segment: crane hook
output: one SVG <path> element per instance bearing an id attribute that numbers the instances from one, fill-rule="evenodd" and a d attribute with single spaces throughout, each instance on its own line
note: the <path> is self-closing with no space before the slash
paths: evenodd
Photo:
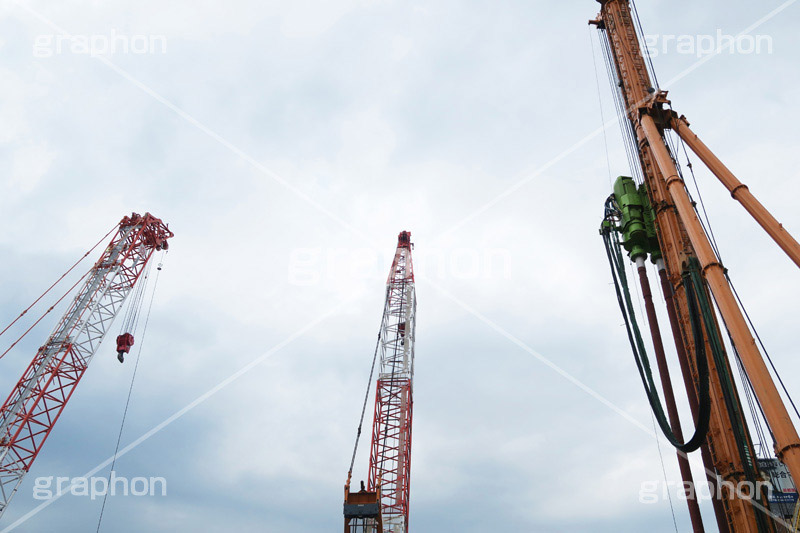
<path id="1" fill-rule="evenodd" d="M 125 333 L 118 336 L 116 340 L 117 342 L 117 357 L 120 363 L 124 363 L 124 354 L 129 353 L 131 347 L 134 343 L 134 336 L 130 333 Z"/>

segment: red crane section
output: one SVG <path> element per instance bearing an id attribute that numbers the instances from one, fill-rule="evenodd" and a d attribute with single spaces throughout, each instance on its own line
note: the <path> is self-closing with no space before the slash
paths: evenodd
<path id="1" fill-rule="evenodd" d="M 386 299 L 379 343 L 381 361 L 377 385 L 368 482 L 368 490 L 379 493 L 383 528 L 383 532 L 404 533 L 408 531 L 413 400 L 414 347 L 416 304 L 413 268 L 411 253 L 412 246 L 410 232 L 400 232 L 396 252 L 387 282 Z"/>
<path id="2" fill-rule="evenodd" d="M 0 517 L 4 513 L 11 499 L 36 458 L 128 295 L 138 280 L 155 251 L 166 249 L 173 234 L 161 220 L 149 214 L 141 215 L 135 213 L 123 218 L 108 246 L 95 264 L 66 312 L 45 344 L 41 346 L 0 410 Z"/>

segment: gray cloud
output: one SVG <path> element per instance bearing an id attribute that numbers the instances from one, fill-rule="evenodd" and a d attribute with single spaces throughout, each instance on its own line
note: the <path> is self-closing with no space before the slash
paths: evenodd
<path id="1" fill-rule="evenodd" d="M 492 531 L 500 524 L 515 531 L 673 532 L 669 503 L 638 504 L 640 482 L 664 478 L 655 441 L 488 327 L 437 289 L 442 287 L 601 394 L 647 428 L 653 425 L 625 338 L 596 229 L 610 186 L 602 135 L 442 239 L 441 234 L 601 125 L 587 20 L 596 13 L 596 2 L 396 2 L 391 1 L 178 3 L 147 1 L 127 5 L 83 3 L 33 6 L 69 31 L 91 34 L 111 31 L 166 35 L 166 55 L 116 55 L 112 61 L 367 236 L 354 235 L 93 58 L 72 54 L 33 58 L 35 36 L 53 31 L 20 8 L 2 8 L 0 74 L 0 161 L 7 172 L 0 185 L 3 318 L 8 321 L 126 212 L 149 210 L 168 221 L 177 234 L 162 275 L 123 441 L 124 446 L 317 317 L 352 297 L 353 302 L 124 457 L 117 464 L 119 474 L 166 476 L 170 487 L 167 498 L 110 498 L 103 523 L 106 531 L 327 531 L 340 527 L 342 489 L 378 323 L 388 262 L 399 230 L 411 230 L 417 245 L 419 308 L 411 522 L 416 530 Z M 800 222 L 789 184 L 799 177 L 793 154 L 800 138 L 788 119 L 800 112 L 796 98 L 798 38 L 791 23 L 794 7 L 758 30 L 774 37 L 773 55 L 718 57 L 670 88 L 676 107 L 796 235 Z M 706 172 L 697 174 L 728 267 L 785 377 L 797 370 L 794 303 L 800 291 L 795 268 Z M 33 477 L 82 475 L 112 453 L 133 365 L 119 366 L 109 345 L 103 347 L 5 517 L 6 525 L 34 508 Z M 646 31 L 655 33 L 739 32 L 771 7 L 715 2 L 658 2 L 641 6 Z M 100 502 L 67 495 L 36 516 L 19 530 L 85 531 L 96 526 Z M 1 362 L 0 384 L 8 390 L 52 323 Z M 662 82 L 685 70 L 696 58 L 669 53 L 655 59 Z M 628 172 L 616 126 L 607 132 L 613 176 Z M 475 258 L 498 257 L 503 266 L 469 272 Z M 312 258 L 299 266 L 314 281 L 303 285 L 291 276 L 299 257 Z M 678 479 L 673 453 L 661 445 L 669 479 Z M 674 502 L 680 531 L 689 526 L 684 506 Z M 605 119 L 614 114 L 600 70 Z M 363 441 L 356 475 L 366 476 L 366 445 Z"/>

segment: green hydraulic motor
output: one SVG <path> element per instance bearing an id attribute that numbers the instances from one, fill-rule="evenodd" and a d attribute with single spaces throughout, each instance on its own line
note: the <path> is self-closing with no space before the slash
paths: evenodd
<path id="1" fill-rule="evenodd" d="M 638 187 L 631 177 L 620 176 L 616 181 L 614 187 L 614 195 L 621 214 L 621 220 L 619 230 L 623 235 L 622 243 L 632 261 L 640 257 L 645 259 L 649 256 L 654 263 L 661 255 L 655 228 L 655 218 L 645 185 Z"/>

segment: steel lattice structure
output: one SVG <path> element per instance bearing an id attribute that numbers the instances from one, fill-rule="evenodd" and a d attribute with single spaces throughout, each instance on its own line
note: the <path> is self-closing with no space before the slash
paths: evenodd
<path id="1" fill-rule="evenodd" d="M 123 218 L 114 236 L 101 257 L 93 267 L 68 309 L 46 342 L 38 351 L 0 410 L 0 517 L 4 513 L 10 500 L 16 492 L 86 370 L 112 323 L 154 252 L 167 247 L 167 240 L 174 235 L 162 221 L 149 214 L 142 216 L 135 213 Z"/>
<path id="2" fill-rule="evenodd" d="M 368 482 L 368 490 L 379 491 L 384 532 L 403 533 L 408 531 L 409 498 L 410 492 L 410 460 L 412 428 L 414 352 L 416 302 L 410 237 L 410 232 L 401 232 L 398 238 L 398 245 L 387 283 L 385 308 L 380 337 L 380 369 L 377 385 Z"/>

